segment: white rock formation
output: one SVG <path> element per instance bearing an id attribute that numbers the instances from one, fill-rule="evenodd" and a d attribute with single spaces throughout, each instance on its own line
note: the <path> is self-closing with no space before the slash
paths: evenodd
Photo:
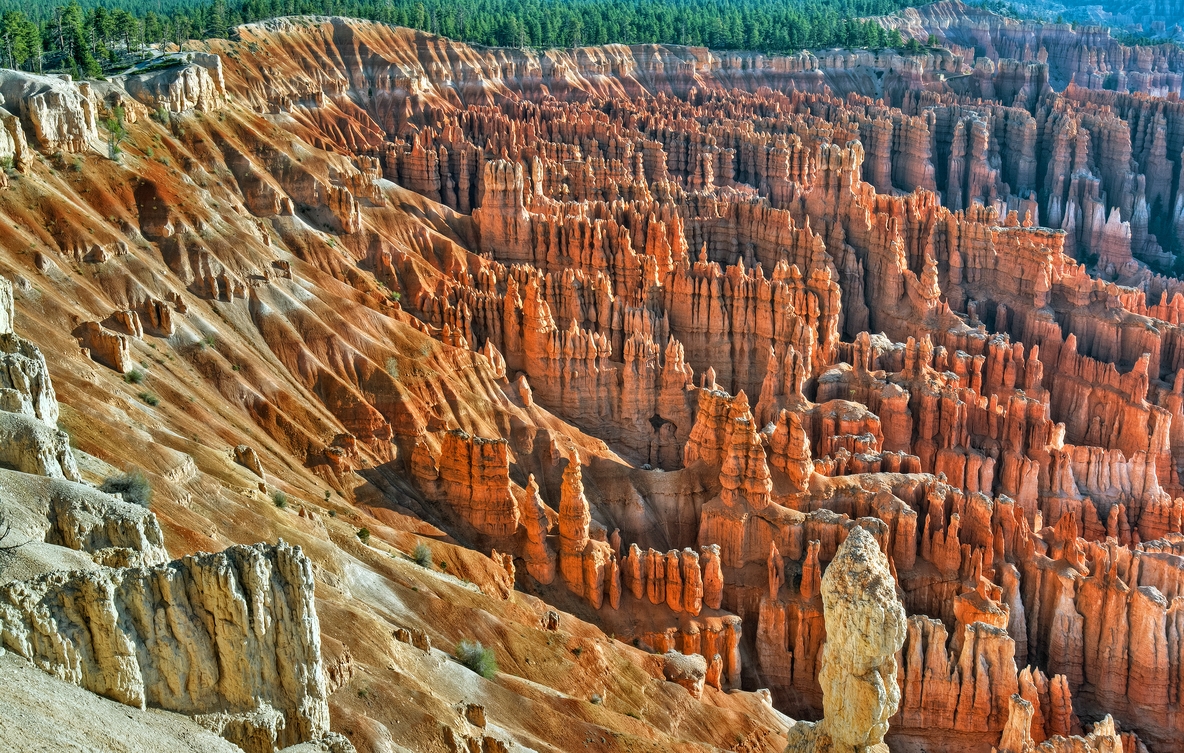
<path id="1" fill-rule="evenodd" d="M 37 347 L 28 341 L 11 334 L 0 335 L 0 410 L 34 417 L 49 425 L 56 425 L 59 417 L 59 408 L 44 356 Z M 6 288 L 11 292 L 11 285 L 4 279 L 0 284 L 0 298 Z M 5 313 L 0 313 L 0 319 L 12 314 L 11 305 Z"/>
<path id="2" fill-rule="evenodd" d="M 663 670 L 666 680 L 678 684 L 687 689 L 694 698 L 701 698 L 704 688 L 707 669 L 707 661 L 701 654 L 683 654 L 673 650 L 665 653 Z"/>
<path id="3" fill-rule="evenodd" d="M 1016 693 L 1010 697 L 1009 717 L 1001 736 L 999 747 L 992 749 L 994 753 L 1124 753 L 1123 740 L 1116 727 L 1113 718 L 1108 715 L 1094 725 L 1089 734 L 1084 736 L 1054 736 L 1037 744 L 1033 740 L 1030 733 L 1031 724 L 1034 714 L 1033 704 Z"/>
<path id="4" fill-rule="evenodd" d="M 25 170 L 32 157 L 23 129 L 17 116 L 6 110 L 0 109 L 0 161 L 11 161 L 12 166 L 21 171 Z"/>
<path id="5" fill-rule="evenodd" d="M 355 753 L 355 747 L 347 738 L 340 734 L 329 732 L 321 738 L 284 749 L 280 753 Z"/>
<path id="6" fill-rule="evenodd" d="M 169 558 L 163 542 L 163 535 L 155 515 L 146 508 L 120 500 L 87 486 L 63 481 L 52 484 L 50 489 L 49 518 L 51 526 L 45 537 L 47 542 L 94 554 L 97 561 L 110 565 L 153 565 L 166 563 Z"/>
<path id="7" fill-rule="evenodd" d="M 56 427 L 59 409 L 44 357 L 36 346 L 13 333 L 14 310 L 12 283 L 0 277 L 0 466 L 32 474 L 78 481 L 80 477 L 67 435 Z"/>
<path id="8" fill-rule="evenodd" d="M 5 278 L 0 278 L 0 335 L 9 335 L 14 333 L 14 298 L 13 287 L 10 281 Z"/>
<path id="9" fill-rule="evenodd" d="M 0 638 L 5 648 L 28 659 L 43 670 L 112 699 L 141 708 L 151 706 L 192 715 L 250 753 L 257 753 L 318 738 L 328 731 L 329 717 L 311 563 L 298 548 L 281 542 L 277 545 L 234 546 L 216 554 L 198 554 L 151 568 L 122 568 L 53 573 L 0 585 Z"/>
<path id="10" fill-rule="evenodd" d="M 900 699 L 895 656 L 904 643 L 908 623 L 886 558 L 871 534 L 859 527 L 853 527 L 822 577 L 822 594 L 827 639 L 823 649 L 819 680 L 823 694 L 824 719 L 818 723 L 800 722 L 790 730 L 786 753 L 826 752 L 843 753 L 889 753 L 883 739 L 888 730 L 890 717 L 897 711 Z"/>
<path id="11" fill-rule="evenodd" d="M 3 69 L 0 73 L 0 104 L 21 118 L 25 132 L 39 149 L 45 152 L 85 152 L 98 140 L 97 121 L 97 107 L 89 84 L 72 82 L 68 76 L 46 76 Z"/>
<path id="12" fill-rule="evenodd" d="M 225 90 L 220 59 L 216 54 L 188 53 L 171 59 L 176 61 L 177 65 L 141 74 L 131 74 L 124 81 L 124 86 L 129 95 L 153 110 L 164 108 L 173 113 L 181 113 L 193 109 L 208 112 L 221 108 L 225 100 Z M 148 64 L 149 66 L 166 65 L 165 60 Z"/>

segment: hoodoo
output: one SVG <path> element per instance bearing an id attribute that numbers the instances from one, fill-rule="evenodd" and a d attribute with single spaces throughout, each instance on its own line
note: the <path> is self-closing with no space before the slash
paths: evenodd
<path id="1" fill-rule="evenodd" d="M 823 574 L 821 590 L 827 637 L 823 647 L 818 680 L 822 688 L 823 720 L 817 723 L 800 722 L 790 730 L 786 753 L 864 753 L 887 753 L 889 747 L 883 742 L 892 716 L 897 712 L 900 700 L 896 656 L 904 644 L 907 621 L 887 559 L 870 533 L 858 526 L 853 527 Z"/>

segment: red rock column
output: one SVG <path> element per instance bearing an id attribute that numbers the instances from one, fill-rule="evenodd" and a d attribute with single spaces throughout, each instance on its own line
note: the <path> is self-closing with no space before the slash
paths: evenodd
<path id="1" fill-rule="evenodd" d="M 559 518 L 560 543 L 559 560 L 560 571 L 564 581 L 573 593 L 585 595 L 583 557 L 589 542 L 589 530 L 591 519 L 589 504 L 583 492 L 581 465 L 577 455 L 570 460 L 563 474 Z"/>

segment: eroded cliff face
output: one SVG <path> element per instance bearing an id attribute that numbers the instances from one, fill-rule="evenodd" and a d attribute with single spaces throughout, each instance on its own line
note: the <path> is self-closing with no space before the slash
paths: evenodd
<path id="1" fill-rule="evenodd" d="M 328 714 L 311 564 L 299 549 L 286 545 L 231 548 L 170 563 L 157 518 L 142 499 L 128 502 L 84 484 L 67 434 L 56 427 L 61 412 L 44 357 L 37 348 L 14 333 L 13 283 L 0 277 L 0 336 L 4 343 L 3 390 L 5 438 L 0 471 L 7 498 L 0 507 L 0 653 L 13 652 L 49 674 L 125 705 L 182 712 L 250 753 L 270 753 L 280 747 L 322 739 L 328 731 Z"/>
<path id="2" fill-rule="evenodd" d="M 35 345 L 14 333 L 13 287 L 9 280 L 0 277 L 0 465 L 31 474 L 78 481 L 80 477 L 66 434 L 58 429 L 59 408 L 43 355 Z"/>
<path id="3" fill-rule="evenodd" d="M 328 710 L 321 666 L 320 631 L 313 600 L 312 565 L 299 549 L 281 543 L 278 547 L 233 547 L 216 554 L 197 555 L 149 568 L 108 568 L 87 572 L 57 572 L 0 586 L 0 617 L 5 647 L 51 674 L 128 705 L 160 708 L 189 714 L 250 753 L 260 753 L 317 738 L 328 731 Z"/>
<path id="4" fill-rule="evenodd" d="M 842 747 L 1099 750 L 1116 738 L 1166 751 L 1180 732 L 1179 580 L 1184 568 L 1184 389 L 1178 281 L 1148 267 L 1169 263 L 1179 238 L 1175 169 L 1184 144 L 1173 103 L 1156 90 L 1103 91 L 1014 43 L 1011 23 L 961 14 L 941 27 L 1005 51 L 978 62 L 949 49 L 912 56 L 861 51 L 777 57 L 650 45 L 545 52 L 476 49 L 412 31 L 338 18 L 285 19 L 238 28 L 236 40 L 191 44 L 174 66 L 98 84 L 2 76 L 14 168 L 0 202 L 13 221 L 0 228 L 0 263 L 14 281 L 12 314 L 54 370 L 61 417 L 50 418 L 34 350 L 13 350 L 11 413 L 70 430 L 82 482 L 138 463 L 157 487 L 152 516 L 111 533 L 82 502 L 58 505 L 74 523 L 49 537 L 49 512 L 32 535 L 79 550 L 135 547 L 155 569 L 21 577 L 29 608 L 51 610 L 85 584 L 116 611 L 175 602 L 130 584 L 277 570 L 283 556 L 299 560 L 303 592 L 261 577 L 224 608 L 238 614 L 306 614 L 315 579 L 324 685 L 264 698 L 276 713 L 208 694 L 154 691 L 152 650 L 103 655 L 127 700 L 184 706 L 229 737 L 264 748 L 332 728 L 366 751 L 414 744 L 633 749 L 633 745 L 771 751 L 808 732 L 773 711 L 852 731 Z M 503 673 L 491 684 L 445 656 L 467 637 L 496 646 Z M 836 704 L 848 682 L 878 684 L 876 702 L 851 718 Z M 106 159 L 104 120 L 120 106 L 128 123 L 119 161 Z M 1169 82 L 1179 66 L 1168 52 L 1122 63 Z M 265 630 L 247 649 L 296 667 Z M 149 645 L 137 623 L 119 619 L 110 640 Z M 299 544 L 307 560 L 277 549 L 226 548 L 281 538 Z M 70 480 L 64 453 L 49 452 L 36 471 Z M 1065 33 L 1059 55 L 1083 54 L 1093 38 Z M 887 608 L 856 637 L 862 607 Z M 263 688 L 271 680 L 248 674 L 234 688 Z"/>

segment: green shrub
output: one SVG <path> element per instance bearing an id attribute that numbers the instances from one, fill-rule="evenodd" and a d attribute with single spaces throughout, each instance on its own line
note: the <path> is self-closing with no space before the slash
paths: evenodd
<path id="1" fill-rule="evenodd" d="M 138 384 L 142 383 L 147 373 L 142 369 L 134 368 L 123 376 L 126 383 L 133 384 Z"/>
<path id="2" fill-rule="evenodd" d="M 288 497 L 282 490 L 274 490 L 271 496 L 273 502 L 276 507 L 281 509 L 286 507 L 288 503 Z"/>
<path id="3" fill-rule="evenodd" d="M 138 469 L 133 469 L 128 472 L 106 478 L 99 487 L 101 491 L 111 494 L 120 494 L 123 500 L 146 508 L 150 505 L 153 494 L 151 483 L 142 470 Z"/>
<path id="4" fill-rule="evenodd" d="M 421 542 L 414 548 L 412 558 L 415 563 L 422 567 L 430 567 L 432 563 L 432 553 L 430 548 L 425 543 Z"/>
<path id="5" fill-rule="evenodd" d="M 368 544 L 369 540 L 371 536 L 371 532 L 367 528 L 363 527 L 357 531 L 357 536 L 364 544 Z"/>
<path id="6" fill-rule="evenodd" d="M 151 406 L 157 406 L 160 401 L 158 397 L 146 391 L 139 393 L 138 396 L 142 401 Z"/>
<path id="7" fill-rule="evenodd" d="M 487 679 L 492 679 L 498 672 L 496 659 L 493 649 L 484 647 L 479 641 L 463 640 L 457 645 L 456 652 L 457 660 L 472 671 Z"/>

